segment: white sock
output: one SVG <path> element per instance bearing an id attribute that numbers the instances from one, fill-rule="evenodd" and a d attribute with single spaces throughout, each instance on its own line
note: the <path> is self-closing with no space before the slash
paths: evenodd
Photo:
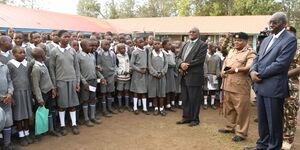
<path id="1" fill-rule="evenodd" d="M 155 107 L 156 112 L 158 109 L 158 107 Z"/>
<path id="2" fill-rule="evenodd" d="M 1 132 L 0 134 L 0 138 L 3 139 L 3 136 Z"/>
<path id="3" fill-rule="evenodd" d="M 162 107 L 164 106 L 160 107 L 160 111 L 163 111 L 164 107 Z"/>
<path id="4" fill-rule="evenodd" d="M 179 106 L 183 105 L 182 104 L 182 101 L 178 101 Z"/>
<path id="5" fill-rule="evenodd" d="M 70 117 L 72 122 L 72 126 L 76 126 L 77 125 L 76 122 L 76 111 L 72 111 L 74 112 L 68 112 L 70 113 Z"/>
<path id="6" fill-rule="evenodd" d="M 142 99 L 138 99 L 138 106 L 141 106 L 142 105 L 141 100 Z"/>
<path id="7" fill-rule="evenodd" d="M 206 96 L 204 96 L 204 105 L 207 105 L 207 101 L 208 97 Z"/>
<path id="8" fill-rule="evenodd" d="M 23 130 L 18 132 L 20 138 L 24 137 L 25 135 Z"/>
<path id="9" fill-rule="evenodd" d="M 167 108 L 171 108 L 171 104 L 167 104 L 166 107 Z"/>
<path id="10" fill-rule="evenodd" d="M 147 99 L 146 98 L 142 98 L 143 108 L 144 111 L 147 111 Z"/>
<path id="11" fill-rule="evenodd" d="M 214 105 L 215 99 L 215 95 L 212 95 L 211 98 L 211 105 Z"/>
<path id="12" fill-rule="evenodd" d="M 59 116 L 61 125 L 61 127 L 65 127 L 65 111 L 61 112 L 59 112 Z"/>
<path id="13" fill-rule="evenodd" d="M 134 97 L 133 100 L 134 105 L 133 108 L 135 110 L 137 110 L 137 105 L 138 99 Z"/>
<path id="14" fill-rule="evenodd" d="M 175 104 L 175 101 L 171 101 L 171 103 L 174 107 Z"/>
<path id="15" fill-rule="evenodd" d="M 25 130 L 24 133 L 25 136 L 29 136 L 29 130 Z"/>
<path id="16" fill-rule="evenodd" d="M 152 107 L 152 102 L 149 102 L 149 107 Z"/>

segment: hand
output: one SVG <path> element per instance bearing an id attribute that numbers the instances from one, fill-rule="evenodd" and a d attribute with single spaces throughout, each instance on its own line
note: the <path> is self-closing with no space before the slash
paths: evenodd
<path id="1" fill-rule="evenodd" d="M 107 85 L 107 81 L 105 79 L 101 79 L 101 84 L 106 85 Z"/>
<path id="2" fill-rule="evenodd" d="M 76 87 L 76 92 L 80 92 L 80 86 L 78 84 Z"/>
<path id="3" fill-rule="evenodd" d="M 128 72 L 124 72 L 124 76 L 125 75 L 131 74 Z"/>
<path id="4" fill-rule="evenodd" d="M 231 67 L 232 68 L 226 71 L 225 70 L 225 74 L 231 74 L 235 73 L 235 68 Z"/>
<path id="5" fill-rule="evenodd" d="M 188 69 L 189 65 L 188 63 L 181 63 L 180 66 L 180 68 L 184 71 Z"/>
<path id="6" fill-rule="evenodd" d="M 146 74 L 146 69 L 141 69 L 139 72 L 139 73 L 144 74 Z"/>
<path id="7" fill-rule="evenodd" d="M 12 103 L 12 94 L 9 93 L 3 96 L 4 100 L 3 98 L 3 103 L 8 104 L 8 103 Z"/>
<path id="8" fill-rule="evenodd" d="M 43 100 L 42 102 L 37 103 L 40 105 L 38 106 L 44 106 L 45 104 Z"/>
<path id="9" fill-rule="evenodd" d="M 54 87 L 54 89 L 52 89 L 51 93 L 52 91 L 52 98 L 55 98 L 57 95 L 57 91 Z"/>
<path id="10" fill-rule="evenodd" d="M 103 68 L 98 66 L 97 68 L 96 66 L 96 70 L 99 71 L 103 71 Z"/>
<path id="11" fill-rule="evenodd" d="M 89 90 L 89 83 L 88 85 L 87 83 L 83 85 L 83 87 L 85 90 Z"/>
<path id="12" fill-rule="evenodd" d="M 262 81 L 262 79 L 258 77 L 259 73 L 255 71 L 252 71 L 250 74 L 251 78 L 253 82 L 258 83 Z"/>

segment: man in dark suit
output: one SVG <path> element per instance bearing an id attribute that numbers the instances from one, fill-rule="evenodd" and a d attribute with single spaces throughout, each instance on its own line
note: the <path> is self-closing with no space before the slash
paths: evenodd
<path id="1" fill-rule="evenodd" d="M 288 97 L 288 72 L 289 66 L 291 62 L 296 51 L 297 43 L 295 36 L 288 32 L 284 29 L 287 23 L 287 18 L 285 13 L 281 12 L 277 12 L 270 17 L 269 25 L 272 35 L 264 39 L 260 47 L 258 55 L 254 61 L 252 66 L 250 72 L 251 77 L 254 82 L 254 90 L 256 94 L 258 115 L 258 122 L 259 138 L 256 144 L 257 144 L 255 148 L 245 148 L 245 150 L 280 150 L 282 145 L 283 135 L 283 108 L 284 98 Z"/>
<path id="2" fill-rule="evenodd" d="M 206 43 L 200 40 L 200 33 L 198 28 L 194 27 L 189 32 L 189 36 L 190 40 L 184 45 L 179 55 L 178 64 L 179 71 L 181 75 L 181 81 L 182 95 L 181 93 L 183 104 L 183 119 L 176 124 L 185 124 L 189 123 L 190 127 L 194 126 L 199 125 L 200 119 L 199 121 L 199 116 L 200 104 L 203 99 L 203 92 L 204 76 L 204 72 L 203 67 L 208 47 Z"/>

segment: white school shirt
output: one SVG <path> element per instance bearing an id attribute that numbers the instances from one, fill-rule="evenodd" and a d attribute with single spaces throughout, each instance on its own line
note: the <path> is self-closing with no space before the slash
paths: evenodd
<path id="1" fill-rule="evenodd" d="M 12 63 L 15 67 L 19 68 L 19 67 L 21 64 L 26 67 L 27 65 L 27 60 L 25 59 L 21 62 L 18 61 L 14 59 L 13 59 L 8 62 Z"/>

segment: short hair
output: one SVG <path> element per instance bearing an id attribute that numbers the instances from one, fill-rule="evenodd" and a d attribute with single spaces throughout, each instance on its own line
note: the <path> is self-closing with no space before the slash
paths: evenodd
<path id="1" fill-rule="evenodd" d="M 83 46 L 89 44 L 87 43 L 91 41 L 87 39 L 82 39 L 84 40 L 81 40 L 80 46 L 83 47 Z"/>
<path id="2" fill-rule="evenodd" d="M 23 49 L 24 51 L 24 48 L 20 46 L 15 46 L 14 48 L 13 46 L 12 53 L 15 54 L 16 53 L 18 49 Z"/>
<path id="3" fill-rule="evenodd" d="M 39 34 L 38 32 L 34 31 L 33 31 L 29 33 L 29 37 L 32 38 L 33 38 L 33 34 L 34 34 L 38 33 Z"/>
<path id="4" fill-rule="evenodd" d="M 61 36 L 65 33 L 68 33 L 68 31 L 66 30 L 60 30 L 58 33 L 58 37 L 63 37 Z"/>
<path id="5" fill-rule="evenodd" d="M 56 30 L 52 30 L 51 33 L 56 32 L 58 31 Z"/>
<path id="6" fill-rule="evenodd" d="M 273 14 L 272 17 L 273 19 L 274 17 L 278 19 L 284 23 L 286 24 L 288 22 L 287 15 L 283 12 L 277 12 Z"/>
<path id="7" fill-rule="evenodd" d="M 21 31 L 17 31 L 13 34 L 21 34 L 24 39 L 24 33 Z"/>
<path id="8" fill-rule="evenodd" d="M 166 39 L 162 41 L 162 46 L 164 46 L 169 42 L 171 41 L 167 39 Z"/>
<path id="9" fill-rule="evenodd" d="M 117 45 L 117 49 L 122 46 L 125 47 L 125 44 L 123 43 L 118 43 Z"/>

